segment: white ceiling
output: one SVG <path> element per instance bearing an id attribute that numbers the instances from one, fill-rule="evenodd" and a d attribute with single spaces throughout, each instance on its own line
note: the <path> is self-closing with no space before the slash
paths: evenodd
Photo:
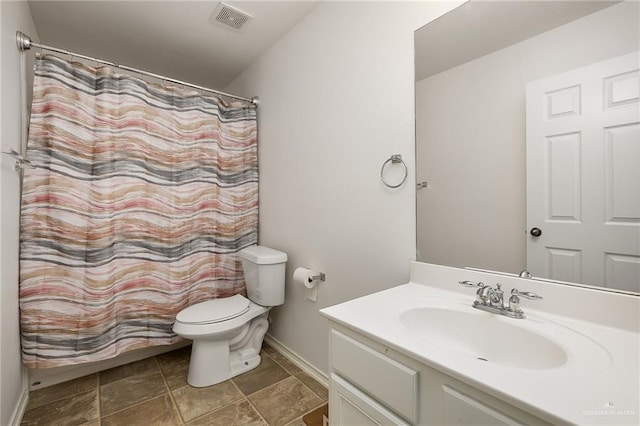
<path id="1" fill-rule="evenodd" d="M 209 19 L 220 2 L 216 1 L 37 1 L 29 0 L 29 5 L 41 43 L 196 84 L 221 90 L 253 62 L 274 43 L 307 15 L 320 2 L 316 1 L 230 1 L 226 3 L 254 16 L 240 32 L 210 23 Z"/>
<path id="2" fill-rule="evenodd" d="M 514 1 L 471 0 L 419 29 L 415 33 L 416 82 L 423 79 L 547 31 L 609 6 L 616 4 L 619 0 L 595 1 L 597 0 L 533 1 L 520 0 Z"/>

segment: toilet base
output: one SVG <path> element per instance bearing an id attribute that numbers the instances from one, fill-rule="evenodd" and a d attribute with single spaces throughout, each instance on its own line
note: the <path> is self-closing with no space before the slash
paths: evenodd
<path id="1" fill-rule="evenodd" d="M 193 340 L 188 376 L 187 380 L 188 384 L 194 387 L 207 387 L 222 382 L 257 367 L 261 361 L 260 352 L 263 340 L 268 327 L 268 312 L 253 319 L 239 330 L 238 334 L 231 338 L 220 340 L 202 338 Z"/>

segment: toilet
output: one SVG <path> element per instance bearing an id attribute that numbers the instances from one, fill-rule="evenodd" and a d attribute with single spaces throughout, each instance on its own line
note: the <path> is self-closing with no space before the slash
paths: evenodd
<path id="1" fill-rule="evenodd" d="M 193 340 L 187 381 L 192 387 L 209 387 L 257 367 L 261 360 L 259 355 L 264 337 L 268 327 L 268 315 L 271 308 L 284 303 L 285 276 L 285 264 L 287 260 L 287 254 L 267 247 L 255 245 L 245 248 L 238 253 L 242 262 L 248 299 L 241 295 L 209 300 L 190 306 L 178 313 L 173 329 L 176 334 L 184 338 Z"/>

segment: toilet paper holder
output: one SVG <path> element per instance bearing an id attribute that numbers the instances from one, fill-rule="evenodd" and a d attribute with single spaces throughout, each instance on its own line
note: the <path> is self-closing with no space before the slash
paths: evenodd
<path id="1" fill-rule="evenodd" d="M 309 277 L 310 283 L 318 280 L 324 282 L 325 280 L 325 273 L 322 272 L 318 272 L 318 275 L 315 275 L 311 277 Z"/>

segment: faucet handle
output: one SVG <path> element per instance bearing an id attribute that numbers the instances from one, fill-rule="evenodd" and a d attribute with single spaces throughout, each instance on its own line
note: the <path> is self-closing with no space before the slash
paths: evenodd
<path id="1" fill-rule="evenodd" d="M 493 304 L 498 304 L 502 307 L 503 301 L 504 293 L 502 289 L 501 290 L 501 285 L 502 284 L 498 283 L 496 284 L 496 288 L 493 292 L 492 295 L 491 300 Z"/>
<path id="2" fill-rule="evenodd" d="M 478 287 L 482 288 L 486 286 L 481 282 L 475 282 L 467 280 L 464 281 L 459 281 L 458 283 L 466 287 Z"/>
<path id="3" fill-rule="evenodd" d="M 511 294 L 515 296 L 519 296 L 532 300 L 538 300 L 543 299 L 543 297 L 531 292 L 522 292 L 518 290 L 514 287 L 511 291 Z"/>

